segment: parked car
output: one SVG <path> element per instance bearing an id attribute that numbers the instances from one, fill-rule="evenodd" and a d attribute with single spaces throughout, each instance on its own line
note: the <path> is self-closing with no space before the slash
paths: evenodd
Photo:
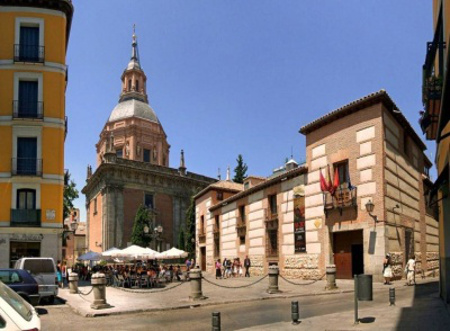
<path id="1" fill-rule="evenodd" d="M 10 331 L 15 330 L 30 330 L 39 331 L 41 328 L 41 323 L 40 318 L 33 306 L 28 303 L 19 295 L 0 281 L 0 330 L 6 330 Z"/>
<path id="2" fill-rule="evenodd" d="M 21 258 L 15 262 L 15 269 L 22 269 L 28 271 L 38 283 L 40 299 L 42 300 L 46 300 L 50 303 L 53 303 L 56 295 L 58 294 L 58 281 L 56 271 L 56 267 L 53 258 L 37 257 L 31 258 L 25 257 L 27 258 Z"/>
<path id="3" fill-rule="evenodd" d="M 39 289 L 38 284 L 34 278 L 25 270 L 19 269 L 0 269 L 0 280 L 20 295 L 20 296 L 33 305 L 37 305 L 39 301 Z"/>

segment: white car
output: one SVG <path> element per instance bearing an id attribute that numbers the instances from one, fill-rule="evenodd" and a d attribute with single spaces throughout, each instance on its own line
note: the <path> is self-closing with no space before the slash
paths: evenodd
<path id="1" fill-rule="evenodd" d="M 0 280 L 0 330 L 11 331 L 16 330 L 39 331 L 41 328 L 41 323 L 40 318 L 35 309 L 20 296 L 3 283 Z"/>

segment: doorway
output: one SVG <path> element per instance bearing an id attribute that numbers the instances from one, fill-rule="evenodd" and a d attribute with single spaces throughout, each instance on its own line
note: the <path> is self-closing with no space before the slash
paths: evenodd
<path id="1" fill-rule="evenodd" d="M 354 274 L 358 275 L 364 273 L 364 259 L 363 238 L 363 234 L 362 230 L 358 230 L 354 231 L 348 231 L 333 233 L 333 246 L 334 262 L 336 266 L 336 278 L 341 279 L 352 279 Z"/>
<path id="2" fill-rule="evenodd" d="M 202 271 L 206 271 L 206 247 L 201 247 L 200 250 L 200 254 L 201 266 L 200 266 Z"/>

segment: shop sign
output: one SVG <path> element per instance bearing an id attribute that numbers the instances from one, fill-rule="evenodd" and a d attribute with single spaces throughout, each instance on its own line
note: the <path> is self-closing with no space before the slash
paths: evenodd
<path id="1" fill-rule="evenodd" d="M 10 236 L 10 240 L 13 241 L 42 241 L 44 236 L 42 235 L 44 234 L 11 234 Z"/>

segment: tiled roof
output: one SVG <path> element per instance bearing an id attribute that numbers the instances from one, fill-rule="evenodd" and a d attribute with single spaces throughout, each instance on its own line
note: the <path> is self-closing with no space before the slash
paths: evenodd
<path id="1" fill-rule="evenodd" d="M 202 190 L 194 196 L 194 200 L 195 199 L 201 196 L 207 192 L 212 189 L 218 189 L 224 191 L 229 191 L 237 193 L 243 190 L 243 184 L 236 183 L 232 181 L 228 180 L 222 180 L 211 184 Z"/>
<path id="2" fill-rule="evenodd" d="M 349 103 L 339 108 L 332 111 L 308 124 L 300 128 L 299 132 L 305 135 L 312 132 L 317 129 L 334 121 L 365 108 L 371 105 L 382 102 L 386 108 L 402 127 L 409 132 L 410 135 L 423 150 L 426 149 L 426 146 L 392 99 L 384 89 L 381 89 L 380 91 L 372 93 Z"/>
<path id="3" fill-rule="evenodd" d="M 210 206 L 210 211 L 220 208 L 222 206 L 237 200 L 245 196 L 246 196 L 270 186 L 282 181 L 288 178 L 292 178 L 302 174 L 306 174 L 308 170 L 307 166 L 300 166 L 302 167 L 295 168 L 291 170 L 283 172 L 278 175 L 248 189 L 242 191 L 230 197 L 211 207 Z"/>

